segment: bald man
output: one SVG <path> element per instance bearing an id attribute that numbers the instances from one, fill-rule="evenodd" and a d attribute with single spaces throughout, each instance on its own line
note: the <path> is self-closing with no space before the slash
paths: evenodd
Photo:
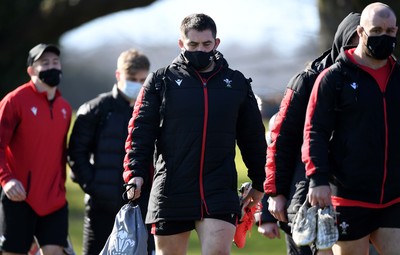
<path id="1" fill-rule="evenodd" d="M 310 180 L 309 198 L 310 204 L 322 207 L 333 205 L 337 212 L 337 225 L 339 232 L 339 240 L 333 247 L 334 254 L 349 254 L 354 255 L 368 254 L 370 240 L 380 254 L 398 254 L 400 250 L 400 91 L 400 67 L 391 55 L 395 49 L 397 29 L 395 13 L 390 7 L 378 2 L 369 5 L 363 10 L 357 31 L 359 42 L 356 48 L 343 47 L 336 64 L 320 73 L 313 88 L 307 110 L 302 151 L 302 159 L 306 166 L 306 173 Z"/>

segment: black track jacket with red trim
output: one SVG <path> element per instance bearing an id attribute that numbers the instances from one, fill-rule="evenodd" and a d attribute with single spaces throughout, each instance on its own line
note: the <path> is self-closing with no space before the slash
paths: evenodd
<path id="1" fill-rule="evenodd" d="M 182 54 L 166 69 L 161 69 L 149 75 L 143 86 L 135 105 L 133 115 L 129 124 L 129 133 L 126 145 L 124 180 L 128 182 L 133 176 L 142 176 L 145 180 L 145 186 L 150 184 L 148 170 L 153 161 L 153 153 L 155 169 L 147 214 L 146 223 L 152 223 L 162 220 L 200 220 L 206 212 L 213 215 L 220 214 L 240 214 L 240 209 L 237 188 L 237 174 L 235 164 L 235 143 L 237 142 L 254 188 L 262 192 L 265 178 L 265 170 L 266 151 L 265 130 L 260 112 L 249 82 L 240 72 L 231 70 L 221 54 L 217 53 L 216 67 L 207 80 L 202 79 L 198 73 L 184 62 Z M 164 89 L 160 89 L 159 85 L 164 73 Z"/>
<path id="2" fill-rule="evenodd" d="M 359 23 L 360 18 L 360 14 L 352 12 L 344 18 L 337 28 L 331 48 L 326 51 L 320 56 L 312 62 L 310 67 L 295 75 L 289 82 L 286 89 L 274 122 L 270 130 L 272 143 L 268 146 L 266 172 L 267 177 L 264 187 L 266 193 L 271 196 L 278 195 L 284 195 L 290 204 L 288 210 L 289 214 L 297 212 L 299 206 L 303 204 L 308 188 L 308 182 L 306 184 L 305 167 L 301 160 L 301 148 L 303 141 L 303 129 L 308 101 L 315 81 L 320 72 L 333 64 L 340 53 L 341 47 L 350 43 L 352 38 L 356 33 L 356 29 Z"/>
<path id="3" fill-rule="evenodd" d="M 306 172 L 310 180 L 310 187 L 331 184 L 333 205 L 358 206 L 373 208 L 380 208 L 400 202 L 400 71 L 399 64 L 391 59 L 392 69 L 387 82 L 386 91 L 382 92 L 374 78 L 351 61 L 342 50 L 337 63 L 320 74 L 315 83 L 308 106 L 304 134 L 304 143 L 302 149 L 302 158 L 306 166 Z"/>

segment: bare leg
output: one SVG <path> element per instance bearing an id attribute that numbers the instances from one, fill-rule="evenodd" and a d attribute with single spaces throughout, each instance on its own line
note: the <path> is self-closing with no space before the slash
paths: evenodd
<path id="1" fill-rule="evenodd" d="M 392 255 L 399 254 L 400 248 L 400 229 L 396 228 L 379 228 L 371 234 L 371 241 L 374 245 L 379 253 L 379 254 L 384 255 Z"/>
<path id="2" fill-rule="evenodd" d="M 317 251 L 317 255 L 334 255 L 332 249 L 327 249 L 329 250 L 319 250 Z"/>
<path id="3" fill-rule="evenodd" d="M 54 245 L 44 245 L 40 250 L 42 255 L 63 255 L 63 248 L 62 246 Z"/>
<path id="4" fill-rule="evenodd" d="M 232 242 L 236 228 L 234 225 L 228 222 L 221 220 L 209 218 L 204 219 L 204 220 L 196 222 L 196 230 L 198 234 L 201 244 L 202 254 L 207 255 L 229 255 L 231 251 Z"/>
<path id="5" fill-rule="evenodd" d="M 185 255 L 187 251 L 190 234 L 191 232 L 189 231 L 187 232 L 179 233 L 179 234 L 163 236 L 157 235 L 154 236 L 156 253 L 158 255 Z"/>
<path id="6" fill-rule="evenodd" d="M 360 239 L 351 241 L 338 241 L 333 247 L 333 253 L 336 255 L 368 255 L 369 253 L 369 235 Z"/>

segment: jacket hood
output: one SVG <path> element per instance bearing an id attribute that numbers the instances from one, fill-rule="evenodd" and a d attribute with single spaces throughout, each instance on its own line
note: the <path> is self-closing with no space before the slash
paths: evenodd
<path id="1" fill-rule="evenodd" d="M 340 53 L 342 47 L 344 46 L 348 46 L 351 38 L 356 32 L 356 28 L 360 23 L 360 15 L 361 14 L 352 12 L 340 23 L 334 37 L 334 40 L 331 51 L 331 59 L 334 63 L 336 59 Z"/>
<path id="2" fill-rule="evenodd" d="M 326 51 L 320 56 L 315 60 L 313 61 L 312 66 L 313 69 L 319 71 L 319 72 L 333 64 L 340 53 L 342 47 L 347 46 L 350 41 L 351 37 L 356 33 L 356 29 L 359 24 L 360 20 L 360 13 L 351 12 L 350 14 L 345 17 L 339 25 L 336 32 L 334 36 L 334 40 L 331 48 Z"/>

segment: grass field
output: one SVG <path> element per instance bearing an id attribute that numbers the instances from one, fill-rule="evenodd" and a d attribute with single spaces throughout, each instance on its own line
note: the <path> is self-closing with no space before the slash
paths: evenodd
<path id="1" fill-rule="evenodd" d="M 70 226 L 69 228 L 71 241 L 77 254 L 82 254 L 82 238 L 83 216 L 83 194 L 78 185 L 75 184 L 68 180 L 67 185 L 70 214 L 69 218 L 70 220 Z M 248 236 L 245 247 L 242 250 L 233 245 L 232 250 L 233 255 L 245 254 L 264 255 L 280 255 L 285 254 L 285 246 L 283 233 L 281 233 L 281 239 L 277 239 L 271 240 L 262 236 L 257 232 L 257 228 L 254 226 L 251 232 L 250 236 Z M 199 244 L 196 233 L 194 231 L 191 236 L 188 255 L 200 255 L 201 253 Z"/>
<path id="2" fill-rule="evenodd" d="M 69 219 L 70 226 L 69 227 L 70 237 L 75 250 L 78 255 L 82 254 L 82 239 L 83 217 L 84 202 L 83 201 L 83 193 L 77 184 L 73 183 L 68 177 L 67 184 L 67 195 L 68 197 L 70 214 Z M 281 235 L 281 239 L 277 239 L 271 240 L 259 234 L 255 225 L 247 239 L 244 249 L 239 249 L 233 245 L 232 250 L 233 255 L 245 254 L 262 255 L 279 255 L 286 254 L 284 238 L 283 232 Z M 236 164 L 238 171 L 238 187 L 242 183 L 248 181 L 247 174 L 247 170 L 244 165 L 239 151 L 237 151 Z M 200 255 L 201 253 L 199 244 L 196 233 L 192 232 L 190 240 L 188 255 Z"/>

